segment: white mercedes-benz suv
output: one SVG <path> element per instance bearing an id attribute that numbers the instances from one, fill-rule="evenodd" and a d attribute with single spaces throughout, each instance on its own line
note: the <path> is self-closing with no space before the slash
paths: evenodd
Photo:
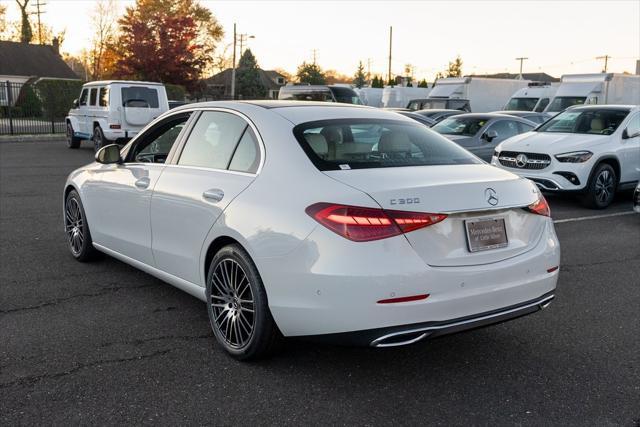
<path id="1" fill-rule="evenodd" d="M 116 144 L 103 147 L 96 155 L 96 161 L 71 173 L 64 189 L 64 222 L 70 253 L 79 261 L 90 260 L 98 250 L 139 268 L 205 301 L 215 339 L 231 354 L 243 360 L 268 354 L 280 338 L 304 336 L 381 347 L 409 344 L 426 338 L 500 322 L 538 311 L 552 301 L 559 273 L 560 249 L 546 201 L 532 182 L 488 165 L 444 137 L 407 117 L 378 109 L 327 103 L 253 101 L 192 104 L 171 110 L 150 124 L 121 150 Z"/>
<path id="2" fill-rule="evenodd" d="M 640 108 L 636 106 L 602 105 L 592 105 L 569 108 L 530 132 L 515 136 L 498 145 L 491 160 L 492 164 L 532 180 L 544 191 L 555 192 L 571 192 L 583 194 L 585 203 L 591 207 L 599 209 L 607 207 L 613 200 L 616 190 L 632 189 L 640 179 Z"/>

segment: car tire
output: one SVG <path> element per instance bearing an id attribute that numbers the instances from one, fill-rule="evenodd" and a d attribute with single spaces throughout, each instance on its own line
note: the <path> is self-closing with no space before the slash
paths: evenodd
<path id="1" fill-rule="evenodd" d="M 81 138 L 75 137 L 73 128 L 70 122 L 67 122 L 66 131 L 66 135 L 67 147 L 71 149 L 76 149 L 80 147 L 81 142 Z"/>
<path id="2" fill-rule="evenodd" d="M 617 179 L 615 171 L 612 166 L 606 163 L 598 164 L 591 176 L 587 187 L 587 191 L 583 199 L 584 206 L 594 209 L 603 209 L 609 206 L 614 199 L 617 185 Z"/>
<path id="3" fill-rule="evenodd" d="M 77 261 L 86 262 L 95 259 L 99 256 L 99 252 L 94 248 L 91 235 L 82 202 L 79 195 L 76 190 L 72 190 L 67 195 L 65 199 L 64 214 L 64 220 L 65 232 L 67 239 L 68 247 L 72 255 Z"/>
<path id="4" fill-rule="evenodd" d="M 206 291 L 207 309 L 212 330 L 219 344 L 233 357 L 239 360 L 255 360 L 269 356 L 277 351 L 282 340 L 282 336 L 275 323 L 268 307 L 267 296 L 260 276 L 255 265 L 245 250 L 236 243 L 224 247 L 213 257 L 207 274 Z"/>
<path id="5" fill-rule="evenodd" d="M 92 139 L 94 144 L 94 151 L 96 152 L 100 150 L 103 146 L 108 145 L 108 141 L 105 139 L 104 134 L 100 126 L 96 125 L 94 128 Z"/>

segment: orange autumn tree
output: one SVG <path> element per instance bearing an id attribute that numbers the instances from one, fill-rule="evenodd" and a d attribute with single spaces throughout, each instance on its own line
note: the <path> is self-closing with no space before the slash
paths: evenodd
<path id="1" fill-rule="evenodd" d="M 223 31 L 210 10 L 202 6 L 195 0 L 137 0 L 134 6 L 127 8 L 125 14 L 119 21 L 119 35 L 114 48 L 118 56 L 114 68 L 114 77 L 154 81 L 181 85 L 189 89 L 195 89 L 202 74 L 210 63 L 215 45 L 222 37 Z"/>

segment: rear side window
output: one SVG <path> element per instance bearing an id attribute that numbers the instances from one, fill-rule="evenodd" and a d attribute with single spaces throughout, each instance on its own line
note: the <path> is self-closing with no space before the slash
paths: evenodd
<path id="1" fill-rule="evenodd" d="M 236 171 L 254 173 L 257 171 L 259 162 L 259 148 L 257 140 L 253 131 L 250 127 L 247 126 L 243 135 L 236 149 L 229 166 L 229 170 Z"/>
<path id="2" fill-rule="evenodd" d="M 99 106 L 104 107 L 108 106 L 109 96 L 109 88 L 107 87 L 101 87 L 99 91 Z"/>
<path id="3" fill-rule="evenodd" d="M 337 170 L 391 167 L 465 164 L 481 163 L 464 149 L 420 124 L 393 120 L 365 119 L 337 119 L 300 124 L 294 128 L 294 135 L 312 162 L 321 170 Z"/>
<path id="4" fill-rule="evenodd" d="M 186 142 L 178 163 L 179 165 L 203 167 L 217 169 L 228 169 L 233 155 L 248 125 L 245 120 L 234 114 L 216 111 L 203 111 Z"/>
<path id="5" fill-rule="evenodd" d="M 124 87 L 121 89 L 122 101 L 122 105 L 126 107 L 151 108 L 159 108 L 158 94 L 157 90 L 154 88 L 139 86 L 132 86 L 130 87 Z"/>

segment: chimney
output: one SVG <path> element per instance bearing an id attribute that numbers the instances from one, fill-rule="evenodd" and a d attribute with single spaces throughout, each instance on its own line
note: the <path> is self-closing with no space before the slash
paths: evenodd
<path id="1" fill-rule="evenodd" d="M 54 37 L 52 41 L 52 47 L 54 51 L 57 55 L 60 55 L 59 46 L 59 41 L 58 37 Z"/>

